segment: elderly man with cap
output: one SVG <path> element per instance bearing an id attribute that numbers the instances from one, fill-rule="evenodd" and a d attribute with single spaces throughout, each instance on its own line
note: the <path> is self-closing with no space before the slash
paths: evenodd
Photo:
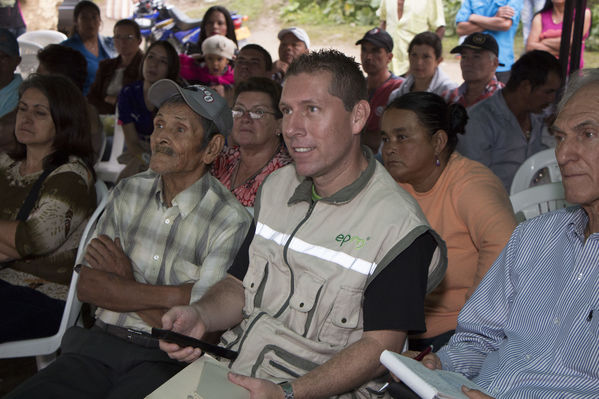
<path id="1" fill-rule="evenodd" d="M 445 91 L 442 95 L 448 103 L 459 103 L 465 107 L 469 107 L 493 95 L 497 90 L 502 89 L 505 85 L 496 79 L 495 72 L 499 63 L 498 59 L 499 49 L 496 41 L 491 35 L 479 32 L 476 32 L 466 37 L 463 43 L 451 50 L 452 54 L 458 53 L 461 55 L 460 60 L 460 65 L 464 82 L 458 87 L 452 90 Z"/>
<path id="2" fill-rule="evenodd" d="M 361 50 L 360 54 L 362 70 L 366 73 L 368 95 L 371 111 L 364 130 L 362 134 L 362 144 L 369 146 L 375 154 L 378 152 L 381 141 L 380 126 L 380 119 L 383 113 L 389 97 L 390 93 L 397 88 L 403 83 L 404 79 L 397 76 L 391 72 L 388 68 L 393 56 L 393 41 L 391 37 L 385 30 L 378 28 L 373 28 L 366 33 L 363 38 L 356 42 L 356 45 L 361 45 Z"/>
<path id="3" fill-rule="evenodd" d="M 523 4 L 523 0 L 508 0 L 504 1 L 484 0 L 464 0 L 456 16 L 456 31 L 459 36 L 468 35 L 477 32 L 481 32 L 489 34 L 494 37 L 501 49 L 501 53 L 499 57 L 500 64 L 497 70 L 497 76 L 499 80 L 505 83 L 509 79 L 510 69 L 514 61 L 514 39 L 519 23 L 520 14 Z"/>
<path id="4" fill-rule="evenodd" d="M 289 27 L 291 28 L 282 29 L 278 34 L 278 38 L 280 42 L 278 51 L 279 55 L 279 59 L 273 63 L 272 70 L 272 79 L 282 84 L 287 69 L 291 63 L 293 61 L 303 54 L 307 54 L 309 52 L 310 42 L 308 35 L 304 29 L 297 27 Z"/>
<path id="5" fill-rule="evenodd" d="M 224 100 L 207 87 L 195 85 L 183 90 L 172 81 L 164 79 L 155 83 L 149 90 L 149 99 L 158 109 L 151 138 L 150 170 L 122 181 L 111 192 L 105 212 L 98 222 L 94 236 L 86 248 L 85 265 L 74 268 L 79 272 L 78 298 L 97 306 L 95 326 L 90 330 L 74 327 L 65 332 L 61 347 L 62 353 L 56 361 L 9 394 L 8 398 L 53 397 L 76 398 L 142 398 L 183 368 L 184 364 L 172 360 L 158 348 L 158 341 L 148 333 L 152 327 L 161 327 L 161 316 L 172 306 L 192 303 L 202 297 L 211 285 L 224 277 L 251 224 L 251 217 L 225 187 L 208 172 L 210 164 L 223 148 L 224 136 L 232 127 L 232 115 Z"/>

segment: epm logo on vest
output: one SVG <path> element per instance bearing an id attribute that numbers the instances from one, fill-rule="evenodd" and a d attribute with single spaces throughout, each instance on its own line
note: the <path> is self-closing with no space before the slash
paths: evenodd
<path id="1" fill-rule="evenodd" d="M 370 237 L 368 237 L 365 239 L 361 238 L 356 235 L 344 234 L 340 234 L 336 236 L 335 241 L 339 242 L 339 246 L 341 247 L 346 244 L 349 245 L 354 244 L 356 249 L 359 249 L 365 246 Z"/>

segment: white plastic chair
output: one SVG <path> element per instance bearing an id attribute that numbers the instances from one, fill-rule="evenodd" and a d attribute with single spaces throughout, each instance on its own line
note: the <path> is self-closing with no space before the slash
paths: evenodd
<path id="1" fill-rule="evenodd" d="M 38 44 L 44 47 L 50 44 L 58 44 L 62 42 L 67 39 L 67 36 L 61 32 L 56 31 L 52 30 L 39 30 L 35 31 L 29 31 L 19 36 L 18 40 L 19 42 L 22 40 Z"/>
<path id="2" fill-rule="evenodd" d="M 21 357 L 36 356 L 38 370 L 40 370 L 52 362 L 56 357 L 56 352 L 60 346 L 63 335 L 67 329 L 76 323 L 81 307 L 81 302 L 77 299 L 76 290 L 79 274 L 74 272 L 71 280 L 63 314 L 58 332 L 52 336 L 25 340 L 8 342 L 0 344 L 0 358 L 14 358 Z M 104 209 L 107 201 L 108 190 L 104 181 L 98 180 L 95 185 L 98 206 L 90 218 L 84 230 L 77 253 L 76 264 L 82 261 L 87 241 L 93 232 L 97 220 Z"/>
<path id="3" fill-rule="evenodd" d="M 510 196 L 529 188 L 535 184 L 535 180 L 549 180 L 546 182 L 559 182 L 562 180 L 561 175 L 555 154 L 555 149 L 550 148 L 539 152 L 526 159 L 516 172 L 510 188 Z M 548 179 L 544 176 L 539 173 L 548 174 Z"/>
<path id="4" fill-rule="evenodd" d="M 526 220 L 539 215 L 545 213 L 569 206 L 565 199 L 565 195 L 563 186 L 561 182 L 556 182 L 536 186 L 526 189 L 510 196 L 510 200 L 512 204 L 514 212 L 518 221 Z"/>
<path id="5" fill-rule="evenodd" d="M 21 62 L 17 68 L 17 73 L 20 73 L 24 80 L 29 74 L 36 72 L 38 67 L 39 63 L 37 56 L 39 50 L 41 50 L 44 46 L 34 42 L 32 42 L 19 38 L 18 40 L 21 58 Z"/>
<path id="6" fill-rule="evenodd" d="M 94 168 L 98 177 L 103 180 L 115 184 L 119 175 L 126 165 L 119 163 L 117 158 L 123 153 L 125 145 L 125 140 L 122 126 L 118 122 L 118 112 L 115 116 L 114 132 L 112 146 L 110 156 L 108 161 L 103 161 L 97 162 Z"/>

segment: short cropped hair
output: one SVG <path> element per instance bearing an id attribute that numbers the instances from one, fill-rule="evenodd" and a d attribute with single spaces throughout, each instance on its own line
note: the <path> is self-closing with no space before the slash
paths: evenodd
<path id="1" fill-rule="evenodd" d="M 331 83 L 328 90 L 330 94 L 341 99 L 347 111 L 352 111 L 354 107 L 360 100 L 368 100 L 366 80 L 358 64 L 353 57 L 349 57 L 339 51 L 331 49 L 327 49 L 312 52 L 302 55 L 291 63 L 286 74 L 286 79 L 290 76 L 297 75 L 304 73 L 311 74 L 317 72 L 330 72 L 332 76 Z"/>
<path id="2" fill-rule="evenodd" d="M 266 71 L 268 71 L 272 69 L 272 58 L 269 52 L 263 47 L 257 44 L 247 44 L 238 51 L 240 52 L 246 50 L 253 50 L 257 51 L 262 54 L 263 57 L 265 62 L 265 67 Z"/>
<path id="3" fill-rule="evenodd" d="M 533 89 L 546 83 L 549 73 L 553 72 L 563 81 L 563 76 L 560 64 L 556 57 L 548 52 L 541 50 L 532 50 L 523 55 L 512 65 L 510 77 L 505 87 L 508 91 L 515 90 L 523 81 L 529 81 Z"/>
<path id="4" fill-rule="evenodd" d="M 267 94 L 271 100 L 271 104 L 275 112 L 275 118 L 278 119 L 282 118 L 282 114 L 278 107 L 281 95 L 281 85 L 270 79 L 263 77 L 252 77 L 236 85 L 235 90 L 235 101 L 239 95 L 244 92 L 259 92 Z"/>
<path id="5" fill-rule="evenodd" d="M 129 19 L 121 19 L 115 23 L 113 30 L 116 30 L 116 28 L 122 26 L 126 26 L 131 27 L 134 31 L 135 36 L 137 39 L 141 39 L 141 33 L 139 25 L 133 20 Z"/>
<path id="6" fill-rule="evenodd" d="M 432 32 L 427 31 L 418 34 L 413 38 L 409 45 L 408 50 L 409 55 L 412 51 L 413 47 L 417 45 L 427 45 L 433 49 L 435 54 L 435 58 L 438 59 L 442 56 L 442 42 L 439 36 Z"/>
<path id="7" fill-rule="evenodd" d="M 38 51 L 37 57 L 40 63 L 49 73 L 62 75 L 68 77 L 82 92 L 87 75 L 87 62 L 84 56 L 78 51 L 70 47 L 57 44 L 51 44 Z"/>
<path id="8" fill-rule="evenodd" d="M 585 69 L 581 71 L 577 71 L 572 74 L 568 83 L 566 86 L 563 96 L 559 102 L 557 108 L 557 113 L 561 112 L 564 107 L 571 98 L 580 90 L 585 87 L 596 84 L 599 84 L 599 68 L 593 68 L 591 69 Z"/>

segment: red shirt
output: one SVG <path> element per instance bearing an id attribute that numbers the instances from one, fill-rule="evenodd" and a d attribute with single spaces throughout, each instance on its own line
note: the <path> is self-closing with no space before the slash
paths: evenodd
<path id="1" fill-rule="evenodd" d="M 274 171 L 292 162 L 292 160 L 285 146 L 281 144 L 278 150 L 264 167 L 237 187 L 231 190 L 231 184 L 239 164 L 241 154 L 238 146 L 229 147 L 224 149 L 211 167 L 211 174 L 215 177 L 233 193 L 243 206 L 249 207 L 253 207 L 257 190 L 267 176 Z"/>

